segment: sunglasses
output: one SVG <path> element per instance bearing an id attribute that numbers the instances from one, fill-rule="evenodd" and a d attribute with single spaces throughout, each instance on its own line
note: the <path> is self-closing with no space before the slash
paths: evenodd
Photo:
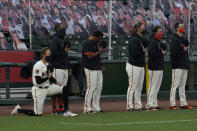
<path id="1" fill-rule="evenodd" d="M 4 39 L 4 37 L 0 37 L 0 39 Z"/>

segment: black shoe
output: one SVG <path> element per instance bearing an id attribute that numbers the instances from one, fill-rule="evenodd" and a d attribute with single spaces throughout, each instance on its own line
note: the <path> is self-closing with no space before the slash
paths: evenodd
<path id="1" fill-rule="evenodd" d="M 90 110 L 92 111 L 85 112 L 85 114 L 95 114 L 97 112 Z"/>
<path id="2" fill-rule="evenodd" d="M 97 113 L 104 113 L 106 111 L 100 110 L 98 111 L 94 111 Z"/>
<path id="3" fill-rule="evenodd" d="M 126 110 L 130 112 L 136 111 L 134 109 L 131 108 L 129 109 Z"/>
<path id="4" fill-rule="evenodd" d="M 58 115 L 59 114 L 64 114 L 64 111 L 59 111 Z"/>
<path id="5" fill-rule="evenodd" d="M 162 109 L 158 106 L 154 108 L 156 108 L 156 109 L 160 110 Z"/>
<path id="6" fill-rule="evenodd" d="M 145 109 L 141 108 L 138 108 L 140 109 L 135 109 L 135 111 L 139 111 L 137 112 L 142 111 Z"/>
<path id="7" fill-rule="evenodd" d="M 53 112 L 52 115 L 59 115 L 61 113 L 57 110 Z"/>

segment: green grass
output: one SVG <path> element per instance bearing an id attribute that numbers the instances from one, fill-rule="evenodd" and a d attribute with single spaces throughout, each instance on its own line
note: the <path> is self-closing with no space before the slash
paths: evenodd
<path id="1" fill-rule="evenodd" d="M 74 117 L 52 116 L 46 115 L 41 117 L 19 116 L 10 117 L 8 116 L 0 116 L 0 131 L 187 131 L 197 131 L 197 109 L 192 110 L 183 110 L 171 111 L 167 110 L 150 112 L 145 111 L 143 112 L 111 112 L 100 114 L 81 114 L 77 117 L 73 118 Z M 190 120 L 188 121 L 176 121 L 178 120 Z M 113 125 L 119 123 L 121 125 Z M 109 125 L 101 125 L 103 124 L 111 124 Z M 98 125 L 91 125 L 92 124 L 100 124 Z M 152 122 L 150 123 L 143 123 L 145 122 Z M 174 122 L 168 122 L 172 120 Z M 137 124 L 133 122 L 138 122 Z"/>

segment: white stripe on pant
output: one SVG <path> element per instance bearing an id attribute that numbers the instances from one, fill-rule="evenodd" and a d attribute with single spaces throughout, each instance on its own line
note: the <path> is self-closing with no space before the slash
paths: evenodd
<path id="1" fill-rule="evenodd" d="M 153 107 L 157 107 L 158 105 L 157 101 L 157 97 L 161 84 L 163 75 L 163 71 L 159 70 L 158 71 L 154 70 L 149 70 L 149 85 L 147 97 L 147 103 L 146 107 L 148 108 Z"/>
<path id="2" fill-rule="evenodd" d="M 134 95 L 135 99 L 135 103 L 134 101 L 135 105 L 135 109 L 137 109 L 142 108 L 141 99 L 141 92 L 143 87 L 144 75 L 144 67 L 140 67 L 134 66 L 128 63 L 126 63 L 126 69 L 129 79 L 129 85 L 127 93 L 127 109 L 133 108 L 133 93 L 135 96 Z"/>
<path id="3" fill-rule="evenodd" d="M 170 96 L 170 106 L 176 106 L 176 90 L 179 86 L 179 94 L 180 102 L 180 106 L 185 106 L 187 105 L 185 93 L 185 87 L 187 78 L 188 70 L 186 69 L 172 69 L 172 82 Z"/>
<path id="4" fill-rule="evenodd" d="M 92 110 L 94 111 L 98 111 L 101 110 L 99 105 L 101 93 L 102 89 L 103 79 L 102 71 L 100 70 L 90 70 L 85 68 L 85 72 L 87 81 L 87 89 L 85 97 L 84 109 L 84 113 L 85 113 Z M 92 108 L 91 105 L 91 99 L 92 101 Z"/>

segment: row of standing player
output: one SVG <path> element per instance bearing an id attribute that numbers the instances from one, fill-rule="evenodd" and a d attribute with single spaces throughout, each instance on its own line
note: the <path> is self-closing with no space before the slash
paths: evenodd
<path id="1" fill-rule="evenodd" d="M 32 88 L 32 92 L 34 100 L 34 111 L 26 111 L 20 108 L 20 106 L 16 106 L 14 110 L 12 111 L 12 115 L 18 113 L 25 113 L 31 115 L 42 115 L 43 100 L 42 100 L 40 108 L 41 111 L 37 113 L 38 96 L 34 92 L 34 88 L 38 88 L 40 91 L 45 89 L 52 94 L 57 94 L 57 89 L 53 90 L 50 85 L 44 86 L 43 87 L 43 83 L 50 81 L 54 83 L 59 87 L 63 88 L 63 95 L 64 109 L 60 104 L 60 111 L 64 112 L 64 116 L 76 116 L 78 115 L 69 111 L 68 104 L 68 86 L 67 82 L 69 73 L 68 52 L 70 48 L 66 47 L 61 43 L 63 38 L 65 34 L 63 33 L 65 28 L 63 24 L 58 24 L 56 31 L 57 31 L 56 36 L 53 40 L 51 47 L 52 57 L 51 63 L 55 69 L 52 78 L 52 73 L 44 71 L 40 74 L 42 78 L 37 79 L 35 74 L 39 74 L 40 70 L 36 68 L 36 64 L 33 70 L 33 79 L 34 87 Z M 95 31 L 89 39 L 85 41 L 83 45 L 82 56 L 83 65 L 85 72 L 87 80 L 87 89 L 85 97 L 84 108 L 84 113 L 88 113 L 103 112 L 99 104 L 102 87 L 103 80 L 102 71 L 105 70 L 101 63 L 100 54 L 105 51 L 105 48 L 99 48 L 97 44 L 102 38 L 103 34 L 99 31 Z M 129 56 L 128 61 L 126 64 L 126 69 L 129 79 L 129 85 L 127 93 L 127 110 L 130 111 L 138 110 L 139 111 L 143 110 L 141 102 L 141 94 L 144 78 L 145 54 L 147 48 L 146 43 L 142 40 L 143 32 L 146 29 L 142 23 L 139 23 L 134 26 L 134 33 L 129 43 Z M 172 84 L 170 96 L 170 109 L 176 109 L 176 104 L 175 100 L 176 90 L 179 86 L 180 103 L 181 109 L 191 109 L 192 107 L 188 105 L 186 101 L 185 90 L 185 85 L 189 66 L 189 62 L 188 53 L 189 42 L 183 39 L 184 29 L 182 24 L 176 23 L 175 27 L 176 31 L 172 39 L 172 43 L 170 47 L 170 51 L 172 70 Z M 150 110 L 158 110 L 159 108 L 157 101 L 157 96 L 161 83 L 163 75 L 164 55 L 166 52 L 166 47 L 161 45 L 160 41 L 162 37 L 162 32 L 161 27 L 155 27 L 153 30 L 153 35 L 150 43 L 148 47 L 149 62 L 148 66 L 150 79 L 149 80 L 149 86 L 147 98 L 147 103 L 146 108 Z M 47 56 L 50 55 L 50 51 L 47 48 L 43 55 L 41 51 L 42 57 L 41 61 L 46 60 Z M 54 114 L 56 110 L 56 105 L 54 105 Z M 132 104 L 134 96 L 134 104 Z M 42 84 L 36 86 L 38 83 Z M 49 75 L 46 77 L 47 73 Z"/>
<path id="2" fill-rule="evenodd" d="M 126 64 L 126 69 L 129 79 L 129 85 L 127 93 L 127 110 L 130 111 L 135 111 L 133 110 L 141 111 L 143 110 L 141 100 L 141 93 L 143 85 L 144 77 L 145 53 L 148 47 L 148 55 L 149 82 L 149 86 L 147 95 L 147 99 L 146 110 L 159 110 L 160 108 L 158 104 L 157 97 L 161 84 L 163 75 L 164 57 L 167 47 L 160 42 L 162 35 L 162 31 L 161 27 L 157 26 L 152 30 L 153 35 L 149 42 L 148 46 L 147 48 L 147 44 L 143 42 L 143 31 L 145 30 L 145 26 L 141 23 L 137 23 L 134 28 L 134 34 L 129 43 L 129 58 Z M 188 52 L 189 42 L 183 38 L 184 30 L 183 24 L 179 23 L 175 23 L 175 28 L 176 32 L 173 34 L 172 41 L 170 44 L 170 56 L 171 60 L 170 61 L 172 68 L 172 82 L 170 94 L 170 109 L 173 110 L 177 109 L 176 102 L 176 89 L 179 88 L 180 106 L 181 109 L 190 109 L 194 108 L 187 104 L 185 93 L 185 88 L 187 77 L 189 66 L 189 59 Z M 134 96 L 134 104 L 132 103 Z M 134 107 L 135 104 L 135 109 Z"/>
<path id="3" fill-rule="evenodd" d="M 166 54 L 167 46 L 160 42 L 162 35 L 162 29 L 158 26 L 154 27 L 152 31 L 153 35 L 148 44 L 142 39 L 145 26 L 141 23 L 137 23 L 134 27 L 134 33 L 129 42 L 129 56 L 128 61 L 126 64 L 126 70 L 128 75 L 129 81 L 129 85 L 127 93 L 127 105 L 126 109 L 129 111 L 143 111 L 141 100 L 141 93 L 143 85 L 144 77 L 145 55 L 146 50 L 148 49 L 149 63 L 148 61 L 149 75 L 149 85 L 147 97 L 147 101 L 146 110 L 159 110 L 160 108 L 157 101 L 157 95 L 159 91 L 162 80 L 163 75 L 164 57 L 165 52 Z M 92 37 L 87 40 L 83 45 L 83 64 L 87 80 L 87 89 L 85 99 L 84 109 L 84 113 L 104 112 L 100 108 L 99 103 L 103 80 L 102 73 L 104 69 L 101 64 L 100 55 L 105 49 L 103 48 L 98 48 L 97 42 L 102 39 L 102 32 L 95 32 Z M 177 23 L 176 22 L 175 27 L 176 32 L 173 34 L 172 41 L 170 45 L 170 52 L 172 71 L 172 83 L 170 95 L 170 109 L 173 110 L 177 109 L 176 104 L 176 90 L 179 86 L 180 108 L 183 109 L 190 109 L 194 108 L 187 104 L 185 93 L 185 88 L 189 66 L 189 58 L 188 54 L 189 42 L 183 37 L 184 31 L 183 24 Z M 132 103 L 134 97 L 134 104 Z M 92 105 L 90 104 L 92 99 Z"/>

